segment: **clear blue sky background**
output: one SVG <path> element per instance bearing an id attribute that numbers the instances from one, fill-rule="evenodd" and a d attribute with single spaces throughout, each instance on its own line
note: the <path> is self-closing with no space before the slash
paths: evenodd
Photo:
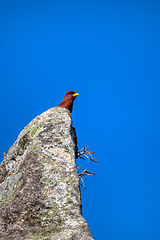
<path id="1" fill-rule="evenodd" d="M 96 156 L 100 158 L 101 164 L 90 164 L 90 170 L 99 173 L 95 177 L 87 179 L 86 184 L 87 189 L 82 189 L 83 215 L 87 221 L 93 236 L 97 240 L 160 240 L 160 121 L 160 25 L 160 2 L 155 0 L 145 1 L 138 0 L 122 1 L 83 0 L 79 1 L 51 1 L 47 0 L 43 1 L 16 1 L 0 0 L 0 81 L 1 85 L 0 104 L 1 119 L 0 126 L 0 151 L 2 160 L 2 152 L 6 151 L 13 144 L 21 130 L 35 117 L 50 108 L 59 104 L 63 98 L 66 91 L 72 89 L 80 93 L 75 102 L 73 112 L 73 122 L 77 132 L 79 149 L 89 142 L 90 149 L 97 152 Z"/>

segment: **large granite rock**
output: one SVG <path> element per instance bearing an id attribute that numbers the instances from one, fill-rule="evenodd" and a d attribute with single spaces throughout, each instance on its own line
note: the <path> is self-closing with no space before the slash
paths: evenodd
<path id="1" fill-rule="evenodd" d="M 70 113 L 67 109 L 55 107 L 38 116 L 24 128 L 13 145 L 9 150 L 0 167 L 0 239 L 7 240 L 19 240 L 17 239 L 30 240 L 34 239 L 41 240 L 84 240 L 89 240 L 93 239 L 87 224 L 82 216 L 82 212 L 80 188 L 79 178 L 76 165 L 76 156 L 77 146 L 75 129 L 72 126 L 72 121 Z"/>

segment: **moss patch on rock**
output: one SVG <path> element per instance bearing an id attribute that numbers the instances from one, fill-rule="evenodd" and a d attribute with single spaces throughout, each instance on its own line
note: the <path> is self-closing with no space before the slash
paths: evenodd
<path id="1" fill-rule="evenodd" d="M 41 127 L 38 125 L 33 125 L 29 131 L 30 137 L 32 139 L 34 139 L 35 138 L 37 134 L 41 132 Z"/>

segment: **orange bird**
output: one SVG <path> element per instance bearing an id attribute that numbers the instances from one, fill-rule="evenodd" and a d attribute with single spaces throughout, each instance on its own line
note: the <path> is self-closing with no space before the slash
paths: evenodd
<path id="1" fill-rule="evenodd" d="M 65 95 L 65 96 L 63 100 L 59 105 L 59 107 L 63 108 L 67 108 L 70 112 L 72 112 L 73 106 L 73 102 L 75 99 L 79 94 L 72 90 L 68 91 Z"/>

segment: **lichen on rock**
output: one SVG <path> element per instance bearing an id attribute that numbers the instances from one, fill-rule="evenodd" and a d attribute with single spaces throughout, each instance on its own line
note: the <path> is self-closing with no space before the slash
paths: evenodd
<path id="1" fill-rule="evenodd" d="M 79 178 L 76 165 L 77 143 L 75 130 L 72 126 L 72 118 L 68 109 L 56 107 L 50 109 L 38 116 L 24 128 L 13 145 L 8 151 L 0 167 L 0 240 L 6 240 L 19 239 L 30 240 L 34 239 L 43 240 L 69 240 L 73 239 L 78 240 L 89 240 L 93 239 L 87 224 L 82 215 L 82 211 Z"/>

